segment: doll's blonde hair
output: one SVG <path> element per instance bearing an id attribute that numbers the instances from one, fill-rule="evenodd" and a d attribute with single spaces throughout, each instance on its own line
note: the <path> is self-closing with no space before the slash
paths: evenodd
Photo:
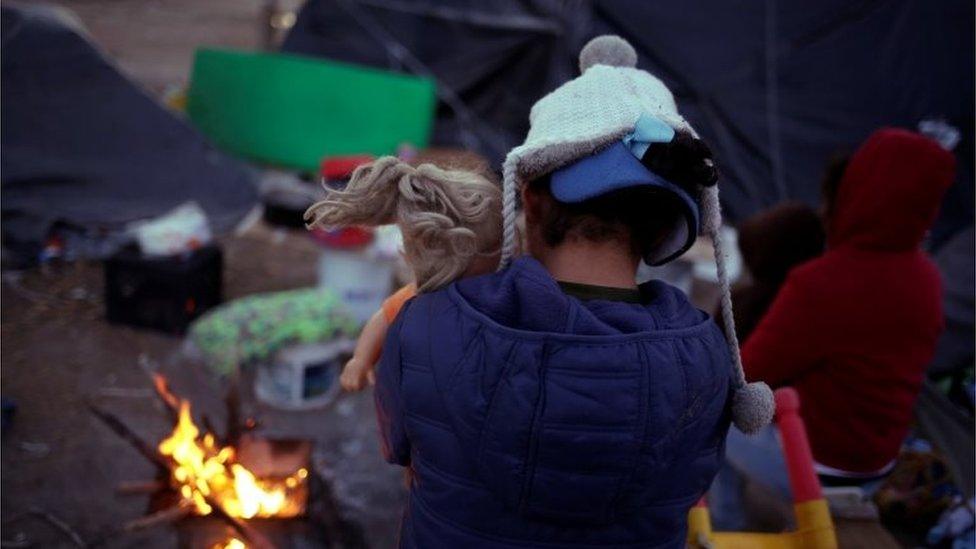
<path id="1" fill-rule="evenodd" d="M 312 205 L 305 213 L 307 228 L 322 227 L 330 230 L 350 226 L 374 226 L 396 223 L 403 233 L 405 258 L 415 274 L 418 292 L 431 291 L 444 286 L 460 277 L 477 257 L 496 254 L 500 249 L 501 231 L 501 195 L 499 186 L 475 172 L 464 170 L 445 170 L 428 163 L 414 167 L 394 157 L 383 157 L 356 169 L 344 190 L 330 190 L 325 199 Z"/>

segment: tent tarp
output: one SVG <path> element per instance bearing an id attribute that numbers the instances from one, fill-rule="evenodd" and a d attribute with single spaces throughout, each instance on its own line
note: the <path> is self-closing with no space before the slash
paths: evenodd
<path id="1" fill-rule="evenodd" d="M 576 73 L 576 55 L 588 38 L 610 32 L 627 38 L 637 49 L 641 66 L 662 78 L 675 92 L 680 108 L 715 150 L 723 176 L 724 201 L 731 218 L 741 218 L 788 197 L 818 203 L 819 183 L 825 162 L 836 153 L 853 149 L 880 125 L 915 127 L 921 119 L 942 118 L 961 130 L 959 182 L 950 192 L 936 234 L 937 240 L 972 222 L 973 184 L 974 7 L 971 1 L 828 0 L 814 4 L 782 0 L 702 0 L 659 2 L 632 0 L 308 0 L 283 47 L 287 51 L 430 75 L 438 79 L 441 104 L 433 142 L 471 146 L 498 164 L 505 153 L 525 136 L 531 103 Z"/>
<path id="2" fill-rule="evenodd" d="M 253 177 L 243 165 L 212 149 L 194 129 L 162 107 L 116 69 L 59 10 L 46 7 L 3 7 L 0 13 L 0 29 L 3 39 L 0 83 L 3 105 L 0 129 L 0 165 L 4 245 L 31 255 L 41 244 L 54 222 L 62 222 L 87 231 L 111 233 L 130 221 L 156 216 L 190 199 L 202 205 L 216 231 L 231 228 L 258 201 Z"/>
<path id="3" fill-rule="evenodd" d="M 976 463 L 974 430 L 976 426 L 972 417 L 959 408 L 929 382 L 925 382 L 916 405 L 916 417 L 920 434 L 935 445 L 940 451 L 966 499 L 972 498 L 974 494 Z"/>

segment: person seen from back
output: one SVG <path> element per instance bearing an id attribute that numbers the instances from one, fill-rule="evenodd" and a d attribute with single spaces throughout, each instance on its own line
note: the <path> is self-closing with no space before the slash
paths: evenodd
<path id="1" fill-rule="evenodd" d="M 582 74 L 535 103 L 526 142 L 509 153 L 503 169 L 501 267 L 496 273 L 464 278 L 406 301 L 390 326 L 376 371 L 376 402 L 385 459 L 410 469 L 410 493 L 400 531 L 401 548 L 647 547 L 684 548 L 689 510 L 706 490 L 720 464 L 730 420 L 746 432 L 762 428 L 770 419 L 772 394 L 764 384 L 745 384 L 728 315 L 730 339 L 680 291 L 657 280 L 638 286 L 635 281 L 639 261 L 662 264 L 687 251 L 700 230 L 714 236 L 720 223 L 716 171 L 708 149 L 678 112 L 671 93 L 657 78 L 636 68 L 636 51 L 618 36 L 591 40 L 580 55 Z M 514 257 L 516 205 L 522 202 L 528 255 Z M 431 233 L 451 229 L 431 224 Z"/>

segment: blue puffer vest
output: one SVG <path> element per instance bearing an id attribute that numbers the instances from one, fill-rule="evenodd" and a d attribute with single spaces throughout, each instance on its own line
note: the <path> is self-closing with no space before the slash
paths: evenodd
<path id="1" fill-rule="evenodd" d="M 401 548 L 600 547 L 684 547 L 687 512 L 708 487 L 722 460 L 729 420 L 730 358 L 723 334 L 707 315 L 693 308 L 680 291 L 657 281 L 642 289 L 651 297 L 647 305 L 599 300 L 581 301 L 566 295 L 538 262 L 524 257 L 502 272 L 463 280 L 437 292 L 420 295 L 407 303 L 390 329 L 377 372 L 376 398 L 383 444 L 388 461 L 409 467 L 412 472 L 409 502 L 401 525 Z"/>

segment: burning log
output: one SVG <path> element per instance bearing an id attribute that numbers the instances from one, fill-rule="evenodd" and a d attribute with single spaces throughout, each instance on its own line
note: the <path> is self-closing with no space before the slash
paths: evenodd
<path id="1" fill-rule="evenodd" d="M 208 497 L 207 499 L 213 510 L 214 515 L 220 518 L 226 522 L 247 540 L 257 549 L 275 549 L 274 545 L 261 534 L 241 520 L 228 514 L 217 502 Z"/>
<path id="2" fill-rule="evenodd" d="M 176 422 L 179 412 L 179 400 L 169 389 L 167 380 L 160 374 L 154 372 L 150 374 L 152 378 L 154 389 L 166 407 L 172 420 Z"/>
<path id="3" fill-rule="evenodd" d="M 208 415 L 203 415 L 201 421 L 206 431 L 211 434 L 225 445 L 234 446 L 238 443 L 241 435 L 256 428 L 258 424 L 252 417 L 242 421 L 239 381 L 236 375 L 231 378 L 229 388 L 224 398 L 226 409 L 226 425 L 223 438 L 218 435 L 218 431 Z M 167 409 L 171 420 L 176 421 L 179 415 L 180 399 L 171 390 L 165 377 L 154 371 L 149 371 L 156 394 Z"/>

